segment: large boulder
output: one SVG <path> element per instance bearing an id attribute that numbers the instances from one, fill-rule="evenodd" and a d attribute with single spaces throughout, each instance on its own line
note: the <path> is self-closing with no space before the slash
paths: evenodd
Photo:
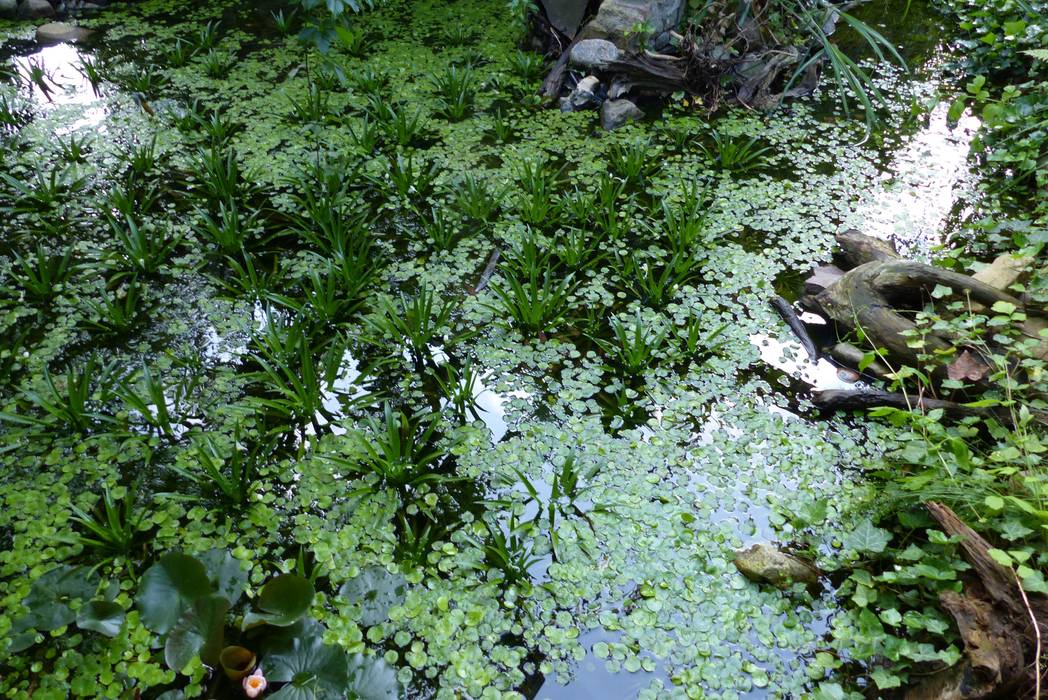
<path id="1" fill-rule="evenodd" d="M 72 43 L 83 41 L 92 34 L 91 30 L 64 22 L 50 22 L 38 27 L 36 33 L 36 38 L 38 43 L 47 45 L 67 42 Z"/>
<path id="2" fill-rule="evenodd" d="M 639 120 L 644 117 L 644 112 L 631 101 L 624 99 L 606 100 L 601 107 L 601 124 L 603 128 L 610 131 L 618 128 L 631 121 Z"/>
<path id="3" fill-rule="evenodd" d="M 574 37 L 583 19 L 589 0 L 540 0 L 552 25 L 570 38 Z"/>
<path id="4" fill-rule="evenodd" d="M 671 31 L 676 29 L 681 21 L 685 5 L 685 0 L 604 0 L 600 6 L 597 16 L 585 26 L 580 35 L 586 38 L 606 38 L 622 48 L 636 50 L 650 47 L 661 50 L 669 44 Z M 646 39 L 646 46 L 640 46 L 642 38 Z M 638 33 L 638 28 L 643 28 L 643 33 Z"/>
<path id="5" fill-rule="evenodd" d="M 601 70 L 605 68 L 612 62 L 620 58 L 622 51 L 612 42 L 605 39 L 592 38 L 579 41 L 572 47 L 569 57 L 569 63 L 574 67 L 585 70 Z"/>
<path id="6" fill-rule="evenodd" d="M 15 16 L 17 9 L 17 0 L 0 0 L 0 18 L 10 18 Z"/>
<path id="7" fill-rule="evenodd" d="M 51 17 L 55 15 L 55 9 L 48 0 L 23 0 L 18 10 L 18 15 L 24 18 L 34 19 Z"/>

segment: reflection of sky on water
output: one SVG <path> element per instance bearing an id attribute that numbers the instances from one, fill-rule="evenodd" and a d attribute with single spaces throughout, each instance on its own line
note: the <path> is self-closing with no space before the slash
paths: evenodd
<path id="1" fill-rule="evenodd" d="M 817 390 L 840 389 L 852 390 L 862 388 L 855 382 L 844 379 L 838 367 L 821 356 L 817 362 L 812 362 L 806 352 L 798 342 L 791 340 L 784 342 L 770 335 L 759 333 L 749 337 L 752 344 L 758 348 L 764 362 L 810 385 Z"/>
<path id="2" fill-rule="evenodd" d="M 883 186 L 876 188 L 858 205 L 852 225 L 863 232 L 881 238 L 895 240 L 903 256 L 928 258 L 931 248 L 943 242 L 943 228 L 960 194 L 972 187 L 967 161 L 971 142 L 980 123 L 978 118 L 966 113 L 952 130 L 947 119 L 949 104 L 940 102 L 931 112 L 928 125 L 918 131 L 909 142 L 896 152 L 890 170 L 883 175 Z"/>
<path id="3" fill-rule="evenodd" d="M 28 88 L 23 86 L 23 90 L 31 89 L 32 98 L 37 107 L 47 113 L 59 110 L 75 110 L 75 117 L 55 128 L 55 135 L 63 135 L 88 127 L 97 127 L 105 120 L 105 103 L 94 94 L 90 82 L 77 69 L 86 53 L 83 53 L 72 44 L 63 43 L 42 48 L 27 56 L 12 57 L 12 64 L 27 79 L 33 66 L 41 68 L 47 75 L 46 83 L 50 89 L 50 95 L 46 94 L 39 86 L 27 80 Z"/>

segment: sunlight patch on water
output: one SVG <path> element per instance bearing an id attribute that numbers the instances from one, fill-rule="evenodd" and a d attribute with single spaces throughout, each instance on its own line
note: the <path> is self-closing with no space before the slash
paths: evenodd
<path id="1" fill-rule="evenodd" d="M 87 127 L 98 127 L 104 121 L 106 112 L 103 101 L 95 94 L 89 81 L 78 69 L 86 55 L 71 44 L 63 43 L 45 47 L 32 54 L 11 59 L 16 69 L 25 79 L 31 90 L 33 99 L 41 109 L 47 112 L 71 108 L 79 112 L 76 118 L 55 129 L 56 135 L 64 135 Z M 31 72 L 35 69 L 42 70 L 46 77 L 41 81 L 47 89 L 29 79 Z"/>
<path id="2" fill-rule="evenodd" d="M 968 157 L 971 143 L 981 121 L 967 112 L 952 129 L 947 118 L 949 106 L 946 102 L 937 105 L 929 116 L 929 121 L 894 158 L 890 170 L 883 175 L 883 183 L 858 205 L 851 225 L 867 234 L 896 242 L 899 251 L 905 257 L 928 258 L 932 249 L 944 242 L 944 226 L 956 203 L 975 183 L 969 178 Z"/>

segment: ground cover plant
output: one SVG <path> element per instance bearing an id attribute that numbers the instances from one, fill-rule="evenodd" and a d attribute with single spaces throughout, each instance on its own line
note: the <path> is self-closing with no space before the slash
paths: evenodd
<path id="1" fill-rule="evenodd" d="M 879 27 L 899 45 L 913 72 L 855 62 L 884 97 L 875 127 L 845 112 L 832 88 L 771 113 L 707 109 L 675 95 L 654 119 L 604 133 L 595 114 L 547 110 L 535 93 L 549 65 L 499 0 L 276 3 L 271 6 L 143 0 L 80 19 L 100 40 L 51 50 L 31 44 L 28 24 L 0 22 L 0 505 L 0 695 L 15 698 L 363 697 L 843 697 L 890 692 L 962 658 L 963 644 L 938 599 L 966 576 L 957 541 L 932 527 L 919 504 L 943 500 L 995 543 L 995 556 L 1033 596 L 1044 592 L 1043 370 L 1018 308 L 971 309 L 961 298 L 920 309 L 921 328 L 948 330 L 991 361 L 992 374 L 946 387 L 978 394 L 991 414 L 954 424 L 939 414 L 884 410 L 870 417 L 819 416 L 791 379 L 763 363 L 760 337 L 789 338 L 767 299 L 793 293 L 797 274 L 830 255 L 834 232 L 866 223 L 868 198 L 889 191 L 893 154 L 922 139 L 956 98 L 988 113 L 974 150 L 984 156 L 943 235 L 942 262 L 964 270 L 1005 250 L 1043 251 L 1043 211 L 1022 208 L 1043 176 L 1036 133 L 1016 123 L 1043 70 L 1025 27 L 1015 51 L 990 42 L 985 83 L 931 56 L 916 36 L 946 17 L 921 2 L 892 4 L 908 22 Z M 778 588 L 749 582 L 733 565 L 734 551 L 758 542 L 776 542 L 812 557 L 825 573 L 819 586 Z M 940 391 L 933 371 L 957 359 L 935 356 L 895 378 L 908 392 Z M 1043 270 L 1025 281 L 1027 297 L 1045 303 Z M 1002 190 L 1002 169 L 1021 176 Z"/>

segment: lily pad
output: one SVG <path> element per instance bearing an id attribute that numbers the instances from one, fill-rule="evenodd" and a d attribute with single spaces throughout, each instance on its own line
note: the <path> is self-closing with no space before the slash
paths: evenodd
<path id="1" fill-rule="evenodd" d="M 226 598 L 231 606 L 236 604 L 246 589 L 248 581 L 248 572 L 243 569 L 240 561 L 231 555 L 228 551 L 221 549 L 213 549 L 199 556 L 199 560 L 204 566 L 212 585 L 213 592 Z"/>
<path id="2" fill-rule="evenodd" d="M 76 621 L 78 626 L 82 629 L 94 631 L 108 637 L 114 637 L 120 632 L 126 615 L 125 610 L 118 603 L 102 600 L 95 600 L 87 603 L 78 611 Z"/>
<path id="3" fill-rule="evenodd" d="M 315 595 L 314 585 L 306 579 L 295 574 L 283 574 L 272 579 L 264 585 L 259 596 L 258 606 L 263 612 L 251 612 L 245 615 L 243 626 L 246 629 L 263 623 L 281 627 L 292 625 L 308 612 Z"/>
<path id="4" fill-rule="evenodd" d="M 392 574 L 382 567 L 375 566 L 366 568 L 356 577 L 344 583 L 339 590 L 339 597 L 359 604 L 361 608 L 360 623 L 365 626 L 373 626 L 386 620 L 390 608 L 401 603 L 406 596 L 406 580 L 398 574 Z"/>
<path id="5" fill-rule="evenodd" d="M 22 606 L 29 611 L 15 622 L 14 627 L 16 631 L 24 631 L 30 629 L 49 631 L 71 624 L 77 618 L 69 603 L 74 600 L 90 598 L 96 591 L 99 579 L 97 575 L 84 567 L 63 565 L 47 572 L 34 581 L 29 593 L 22 601 Z"/>
<path id="6" fill-rule="evenodd" d="M 144 627 L 161 634 L 169 632 L 195 599 L 211 595 L 211 585 L 204 565 L 194 557 L 177 552 L 167 553 L 143 575 L 136 602 Z"/>
<path id="7" fill-rule="evenodd" d="M 165 661 L 171 670 L 180 671 L 194 658 L 198 656 L 206 663 L 213 666 L 217 665 L 220 653 L 223 646 L 225 618 L 230 606 L 228 600 L 218 594 L 197 599 L 172 628 L 166 642 L 164 651 Z"/>

